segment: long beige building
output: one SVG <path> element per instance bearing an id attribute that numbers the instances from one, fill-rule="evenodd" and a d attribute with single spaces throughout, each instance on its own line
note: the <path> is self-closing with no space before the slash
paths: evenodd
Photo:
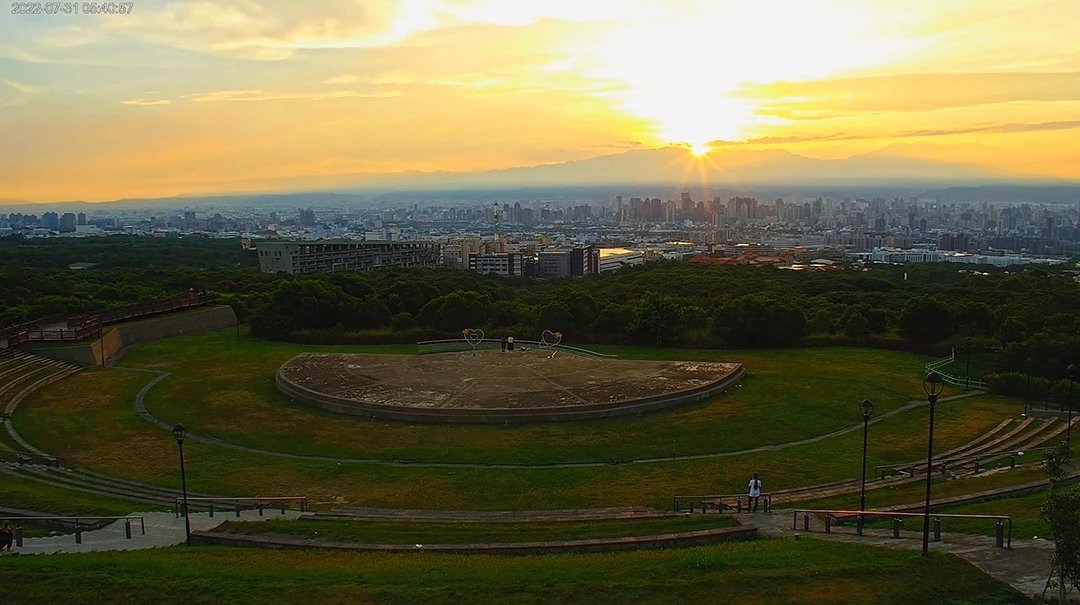
<path id="1" fill-rule="evenodd" d="M 282 272 L 295 273 L 353 271 L 360 272 L 392 267 L 410 268 L 438 266 L 440 259 L 439 243 L 404 241 L 361 241 L 339 240 L 298 241 L 276 240 L 259 240 L 255 242 L 261 270 L 270 273 Z"/>

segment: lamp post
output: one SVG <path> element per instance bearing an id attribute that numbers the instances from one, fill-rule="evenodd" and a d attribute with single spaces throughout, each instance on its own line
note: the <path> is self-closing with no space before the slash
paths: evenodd
<path id="1" fill-rule="evenodd" d="M 860 511 L 866 511 L 865 489 L 866 479 L 867 455 L 868 421 L 872 413 L 873 405 L 870 400 L 864 399 L 860 405 L 864 422 L 864 434 L 863 445 L 862 468 L 861 497 L 860 495 Z"/>
<path id="2" fill-rule="evenodd" d="M 935 405 L 944 387 L 944 382 L 941 376 L 935 372 L 931 372 L 924 380 L 923 385 L 929 405 L 929 425 L 928 448 L 926 475 L 926 488 L 924 512 L 922 551 L 923 557 L 928 554 L 930 519 L 931 486 L 933 450 L 933 440 Z"/>
<path id="3" fill-rule="evenodd" d="M 182 493 L 183 497 L 182 510 L 185 521 L 186 543 L 189 547 L 191 544 L 191 529 L 188 505 L 188 497 L 186 485 L 186 476 L 184 463 L 183 444 L 186 434 L 186 430 L 184 426 L 180 424 L 175 424 L 172 431 L 179 448 L 180 466 L 182 482 Z"/>
<path id="4" fill-rule="evenodd" d="M 1075 364 L 1070 364 L 1067 368 L 1069 375 L 1070 385 L 1068 407 L 1068 414 L 1067 435 L 1066 440 L 1071 446 L 1071 428 L 1073 407 L 1074 384 L 1075 380 L 1076 368 Z"/>

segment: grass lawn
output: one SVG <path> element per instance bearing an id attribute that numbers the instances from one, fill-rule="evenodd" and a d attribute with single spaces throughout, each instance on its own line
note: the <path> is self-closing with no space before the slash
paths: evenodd
<path id="1" fill-rule="evenodd" d="M 331 413 L 291 401 L 277 390 L 273 376 L 280 365 L 299 352 L 325 350 L 372 353 L 413 353 L 414 346 L 323 347 L 285 344 L 244 337 L 226 330 L 209 334 L 145 343 L 132 348 L 122 362 L 123 366 L 158 369 L 173 374 L 148 394 L 147 409 L 169 422 L 181 422 L 194 431 L 254 447 L 316 455 L 372 458 L 386 460 L 535 463 L 595 461 L 600 462 L 737 450 L 797 440 L 851 426 L 861 420 L 856 406 L 865 397 L 874 400 L 879 414 L 922 396 L 921 381 L 925 357 L 884 350 L 836 348 L 740 351 L 609 348 L 623 358 L 741 361 L 750 373 L 741 387 L 702 403 L 649 414 L 616 419 L 524 425 L 441 425 L 367 420 Z"/>
<path id="2" fill-rule="evenodd" d="M 349 504 L 387 507 L 498 510 L 644 505 L 667 509 L 674 494 L 741 493 L 751 472 L 761 472 L 766 491 L 859 476 L 863 434 L 858 430 L 824 440 L 784 449 L 720 457 L 574 468 L 512 468 L 399 466 L 289 459 L 191 442 L 185 445 L 190 488 L 225 495 L 307 495 L 316 510 Z M 324 438 L 309 427 L 292 425 L 297 414 L 318 417 L 335 439 L 355 439 L 346 451 L 378 457 L 395 451 L 380 433 L 385 431 L 417 448 L 427 447 L 433 460 L 475 459 L 488 464 L 515 460 L 534 438 L 529 456 L 559 459 L 564 443 L 589 437 L 590 426 L 620 461 L 648 452 L 622 433 L 641 438 L 654 429 L 670 438 L 677 454 L 696 452 L 689 444 L 711 434 L 711 451 L 731 450 L 737 443 L 753 447 L 794 436 L 790 427 L 774 429 L 771 418 L 746 409 L 731 413 L 728 397 L 747 404 L 746 393 L 754 392 L 749 379 L 745 388 L 709 403 L 660 414 L 568 425 L 504 426 L 423 426 L 376 422 L 320 413 L 285 404 L 278 407 L 235 399 L 220 402 L 217 422 L 232 423 L 252 434 L 251 442 L 265 429 L 284 450 L 313 451 Z M 72 465 L 157 484 L 179 487 L 175 443 L 169 433 L 138 417 L 134 410 L 134 396 L 154 375 L 129 369 L 90 369 L 45 388 L 26 401 L 13 420 L 17 429 L 32 443 Z M 319 348 L 240 339 L 228 331 L 205 336 L 173 339 L 133 347 L 126 360 L 133 366 L 150 366 L 190 373 L 205 382 L 254 375 L 249 362 L 268 372 L 297 352 Z M 813 404 L 835 416 L 817 430 L 858 422 L 857 397 L 838 403 L 829 399 L 830 385 L 864 380 L 840 369 L 847 359 L 871 358 L 882 352 L 835 349 L 754 352 L 763 362 L 772 359 L 774 375 L 755 378 L 761 393 L 752 400 L 781 414 L 785 408 L 808 414 L 809 408 L 783 375 L 784 359 L 801 358 L 808 368 L 829 367 L 830 382 L 816 382 Z M 942 451 L 970 441 L 1016 412 L 1016 400 L 982 396 L 939 404 L 935 442 Z M 919 460 L 924 452 L 926 411 L 920 407 L 871 424 L 870 465 Z M 191 399 L 165 400 L 159 393 L 156 412 L 168 421 L 184 420 L 196 431 L 208 429 L 199 417 L 178 417 L 199 410 Z M 919 392 L 918 357 L 907 357 L 908 371 L 891 379 L 902 392 Z M 192 370 L 178 360 L 198 350 L 221 364 Z M 689 357 L 717 352 L 628 349 L 627 356 L 659 353 Z M 766 394 L 786 393 L 791 399 L 772 402 Z M 278 395 L 267 374 L 267 393 Z M 152 393 L 174 381 L 170 377 L 153 389 Z M 353 347 L 348 350 L 384 350 L 379 347 Z M 804 426 L 796 436 L 816 434 Z M 267 363 L 268 354 L 280 358 Z"/>
<path id="3" fill-rule="evenodd" d="M 727 515 L 688 515 L 676 517 L 578 522 L 569 521 L 534 523 L 516 522 L 486 523 L 422 523 L 391 521 L 293 520 L 272 520 L 264 522 L 242 522 L 228 521 L 214 530 L 221 533 L 302 538 L 315 541 L 372 544 L 446 544 L 556 541 L 668 534 L 738 526 L 738 521 Z"/>
<path id="4" fill-rule="evenodd" d="M 0 584 L 11 588 L 19 601 L 57 604 L 96 602 L 121 603 L 380 603 L 673 603 L 778 603 L 971 604 L 987 605 L 1029 602 L 1010 587 L 990 578 L 959 558 L 940 552 L 923 559 L 918 552 L 877 549 L 862 545 L 806 540 L 765 540 L 679 550 L 595 554 L 510 557 L 409 554 L 302 552 L 196 547 L 148 551 L 11 558 L 0 569 Z"/>
<path id="5" fill-rule="evenodd" d="M 1046 501 L 1049 492 L 1043 491 L 1020 497 L 966 505 L 942 510 L 941 512 L 963 514 L 1009 515 L 1013 523 L 1013 537 L 1029 539 L 1035 537 L 1052 540 L 1048 525 L 1040 517 L 1040 508 Z M 993 521 L 977 521 L 949 520 L 949 531 L 972 533 L 994 536 L 995 528 Z"/>

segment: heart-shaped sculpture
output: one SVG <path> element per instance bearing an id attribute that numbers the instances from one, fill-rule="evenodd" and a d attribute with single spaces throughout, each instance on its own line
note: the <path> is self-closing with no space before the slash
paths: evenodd
<path id="1" fill-rule="evenodd" d="M 484 339 L 484 331 L 481 329 L 463 329 L 463 335 L 466 342 L 474 347 L 481 343 Z"/>
<path id="2" fill-rule="evenodd" d="M 555 346 L 561 343 L 562 337 L 562 332 L 553 332 L 549 330 L 544 330 L 541 336 L 541 346 Z"/>

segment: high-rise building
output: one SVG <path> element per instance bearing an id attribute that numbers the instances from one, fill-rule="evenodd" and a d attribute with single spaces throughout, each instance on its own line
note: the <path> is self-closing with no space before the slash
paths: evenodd
<path id="1" fill-rule="evenodd" d="M 523 276 L 525 271 L 525 262 L 523 254 L 510 252 L 488 254 L 470 253 L 468 259 L 468 267 L 470 271 L 486 274 L 495 274 L 507 276 Z"/>
<path id="2" fill-rule="evenodd" d="M 361 272 L 390 267 L 413 268 L 438 266 L 440 259 L 440 247 L 437 243 L 409 241 L 369 241 L 323 240 L 313 242 L 276 240 L 260 240 L 255 243 L 262 271 L 270 273 L 282 272 L 293 273 L 355 271 Z"/>

